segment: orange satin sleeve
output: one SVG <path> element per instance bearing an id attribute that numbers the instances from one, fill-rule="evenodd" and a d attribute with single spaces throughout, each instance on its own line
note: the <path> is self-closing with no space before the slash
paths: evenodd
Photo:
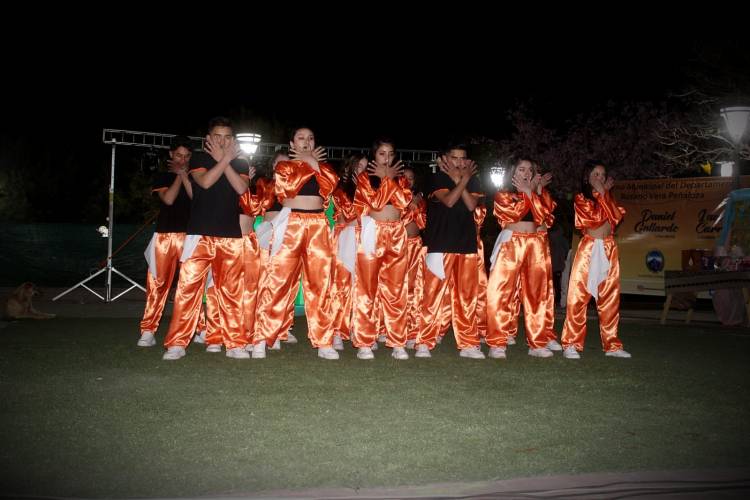
<path id="1" fill-rule="evenodd" d="M 261 178 L 256 181 L 256 193 L 260 198 L 260 215 L 264 215 L 273 205 L 276 200 L 274 189 L 274 185 L 275 183 L 273 179 Z"/>
<path id="2" fill-rule="evenodd" d="M 404 176 L 400 176 L 395 180 L 388 178 L 389 184 L 393 184 L 393 186 L 390 198 L 390 203 L 396 208 L 400 210 L 406 209 L 411 202 L 413 195 L 409 186 L 408 182 Z"/>
<path id="3" fill-rule="evenodd" d="M 427 205 L 426 201 L 423 197 L 417 205 L 416 213 L 414 215 L 414 220 L 420 230 L 425 229 L 427 221 Z"/>
<path id="4" fill-rule="evenodd" d="M 411 191 L 403 188 L 395 181 L 387 177 L 383 178 L 377 190 L 372 187 L 367 171 L 360 173 L 357 178 L 357 187 L 354 200 L 355 210 L 358 215 L 365 215 L 371 211 L 381 211 L 387 204 L 391 204 L 395 207 L 401 210 L 407 207 L 411 200 Z"/>
<path id="5" fill-rule="evenodd" d="M 426 209 L 427 207 L 426 202 L 423 198 L 416 204 L 410 203 L 406 210 L 403 211 L 401 219 L 405 226 L 413 221 L 421 231 L 426 227 Z"/>
<path id="6" fill-rule="evenodd" d="M 535 222 L 540 225 L 544 224 L 549 229 L 554 223 L 554 217 L 552 214 L 556 206 L 556 204 L 547 190 L 543 188 L 541 196 L 534 192 L 532 192 L 531 200 L 531 209 Z"/>
<path id="7" fill-rule="evenodd" d="M 477 204 L 473 213 L 474 221 L 478 229 L 481 227 L 486 216 L 487 210 L 486 206 L 479 204 Z"/>
<path id="8" fill-rule="evenodd" d="M 581 193 L 577 194 L 574 200 L 575 216 L 575 227 L 582 231 L 586 229 L 594 229 L 600 226 L 606 222 L 609 222 L 613 233 L 616 225 L 622 220 L 625 210 L 617 205 L 608 192 L 603 196 L 595 191 L 594 196 L 595 201 L 587 198 Z"/>
<path id="9" fill-rule="evenodd" d="M 319 173 L 306 163 L 300 160 L 292 160 L 288 161 L 282 161 L 277 164 L 274 170 L 274 192 L 280 204 L 288 198 L 296 197 L 300 190 L 311 177 L 315 176 L 319 186 L 319 195 L 324 199 L 324 207 L 327 208 L 328 200 L 338 182 L 338 177 L 332 167 L 326 163 L 319 163 Z"/>
<path id="10" fill-rule="evenodd" d="M 252 217 L 262 214 L 262 196 L 263 198 L 262 188 L 258 187 L 256 183 L 256 190 L 255 194 L 249 189 L 239 197 L 239 205 L 245 215 Z"/>
<path id="11" fill-rule="evenodd" d="M 319 186 L 319 191 L 320 195 L 324 200 L 324 204 L 327 208 L 328 201 L 338 184 L 339 178 L 334 169 L 328 163 L 319 163 L 320 173 L 315 172 Z"/>
<path id="12" fill-rule="evenodd" d="M 599 205 L 613 228 L 621 222 L 626 212 L 625 209 L 617 205 L 609 190 L 603 195 L 596 191 L 593 194 Z"/>
<path id="13" fill-rule="evenodd" d="M 494 201 L 493 214 L 498 220 L 499 224 L 503 227 L 509 224 L 519 222 L 530 208 L 530 202 L 525 195 L 502 191 L 500 191 L 495 194 Z"/>
<path id="14" fill-rule="evenodd" d="M 350 201 L 346 193 L 340 188 L 336 188 L 332 194 L 332 197 L 334 205 L 334 212 L 333 219 L 338 220 L 340 216 L 347 222 L 348 222 L 356 218 L 356 215 L 352 201 Z"/>

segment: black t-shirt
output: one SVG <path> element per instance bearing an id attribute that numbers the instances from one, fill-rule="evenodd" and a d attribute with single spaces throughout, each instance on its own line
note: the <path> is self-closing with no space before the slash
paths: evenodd
<path id="1" fill-rule="evenodd" d="M 179 193 L 171 206 L 164 203 L 159 199 L 161 205 L 155 229 L 156 233 L 185 233 L 190 215 L 190 210 L 191 200 L 182 184 Z M 158 172 L 155 178 L 152 186 L 155 196 L 157 191 L 164 191 L 171 187 L 178 174 L 167 172 Z"/>
<path id="2" fill-rule="evenodd" d="M 187 233 L 190 234 L 219 237 L 242 238 L 238 214 L 239 196 L 223 173 L 218 180 L 209 189 L 202 189 L 190 175 L 193 194 L 190 217 L 187 228 Z M 190 170 L 199 169 L 209 169 L 218 164 L 211 156 L 204 152 L 197 152 L 192 155 L 190 163 Z M 229 164 L 238 173 L 247 175 L 249 165 L 245 160 L 235 159 Z"/>
<path id="3" fill-rule="evenodd" d="M 477 253 L 477 233 L 473 215 L 461 198 L 451 207 L 447 207 L 437 197 L 429 196 L 427 204 L 427 223 L 424 234 L 424 239 L 429 252 L 468 254 Z M 444 189 L 450 191 L 457 185 L 443 172 L 439 171 L 432 176 L 429 193 Z M 471 193 L 481 193 L 478 179 L 475 175 L 469 182 L 466 189 Z"/>

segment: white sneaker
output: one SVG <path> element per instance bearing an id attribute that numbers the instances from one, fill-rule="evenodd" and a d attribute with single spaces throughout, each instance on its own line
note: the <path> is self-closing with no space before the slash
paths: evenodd
<path id="1" fill-rule="evenodd" d="M 420 344 L 416 346 L 416 350 L 415 357 L 418 358 L 431 358 L 431 354 L 429 348 L 424 344 Z"/>
<path id="2" fill-rule="evenodd" d="M 516 338 L 513 336 L 508 336 L 507 339 L 507 345 L 516 345 Z"/>
<path id="3" fill-rule="evenodd" d="M 219 353 L 223 350 L 221 344 L 211 344 L 206 346 L 206 352 L 211 353 Z"/>
<path id="4" fill-rule="evenodd" d="M 318 349 L 318 357 L 328 360 L 339 360 L 339 355 L 336 350 L 331 347 L 322 347 Z"/>
<path id="5" fill-rule="evenodd" d="M 618 350 L 607 352 L 606 351 L 605 356 L 621 358 L 630 358 L 632 357 L 630 353 L 629 353 L 623 349 L 618 349 Z"/>
<path id="6" fill-rule="evenodd" d="M 404 347 L 393 347 L 391 355 L 394 359 L 399 360 L 408 360 L 409 356 Z"/>
<path id="7" fill-rule="evenodd" d="M 198 333 L 194 334 L 192 341 L 195 343 L 201 344 L 205 344 L 206 332 L 205 330 Z"/>
<path id="8" fill-rule="evenodd" d="M 485 359 L 485 356 L 478 345 L 474 347 L 465 348 L 460 350 L 460 357 L 475 359 Z"/>
<path id="9" fill-rule="evenodd" d="M 137 346 L 144 347 L 150 347 L 155 345 L 156 343 L 153 332 L 146 331 L 142 333 L 140 338 L 137 343 Z"/>
<path id="10" fill-rule="evenodd" d="M 250 359 L 250 353 L 247 352 L 244 347 L 239 347 L 235 348 L 226 350 L 226 356 L 230 358 L 237 359 Z"/>
<path id="11" fill-rule="evenodd" d="M 185 356 L 186 352 L 184 347 L 175 346 L 169 347 L 162 357 L 163 360 L 177 360 Z"/>
<path id="12" fill-rule="evenodd" d="M 281 350 L 281 343 L 279 338 L 277 338 L 274 343 L 270 348 L 269 346 L 269 350 L 273 350 L 276 351 Z"/>
<path id="13" fill-rule="evenodd" d="M 577 351 L 573 345 L 566 347 L 563 352 L 563 356 L 567 359 L 580 359 L 581 357 L 579 353 Z"/>
<path id="14" fill-rule="evenodd" d="M 344 345 L 340 335 L 334 335 L 333 340 L 333 348 L 338 351 L 343 351 L 344 349 Z"/>
<path id="15" fill-rule="evenodd" d="M 298 339 L 292 334 L 291 329 L 288 333 L 288 337 L 286 341 L 286 342 L 290 344 L 294 344 L 298 343 Z"/>
<path id="16" fill-rule="evenodd" d="M 374 351 L 378 349 L 378 345 L 377 340 L 376 343 L 375 341 L 371 347 L 371 350 Z"/>
<path id="17" fill-rule="evenodd" d="M 386 341 L 386 335 L 382 334 L 380 335 L 378 335 L 378 337 L 377 341 L 380 343 L 385 343 Z"/>
<path id="18" fill-rule="evenodd" d="M 416 341 L 414 340 L 407 340 L 405 345 L 406 349 L 414 349 L 416 345 Z"/>
<path id="19" fill-rule="evenodd" d="M 502 347 L 491 347 L 488 354 L 488 357 L 494 359 L 506 359 L 506 348 Z"/>
<path id="20" fill-rule="evenodd" d="M 263 340 L 253 345 L 252 356 L 253 359 L 262 359 L 266 358 L 266 352 L 265 348 L 266 346 L 266 342 L 267 341 Z"/>
<path id="21" fill-rule="evenodd" d="M 553 339 L 553 340 L 549 341 L 545 348 L 549 349 L 551 351 L 563 351 L 562 347 L 557 341 Z"/>
<path id="22" fill-rule="evenodd" d="M 534 357 L 545 358 L 552 357 L 554 352 L 545 347 L 543 348 L 530 348 L 528 352 L 529 355 Z"/>
<path id="23" fill-rule="evenodd" d="M 374 359 L 374 355 L 371 348 L 367 347 L 360 347 L 357 354 L 357 358 L 363 360 L 369 360 Z"/>

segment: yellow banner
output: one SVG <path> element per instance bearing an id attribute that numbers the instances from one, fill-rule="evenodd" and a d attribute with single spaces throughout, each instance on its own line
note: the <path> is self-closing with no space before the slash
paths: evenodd
<path id="1" fill-rule="evenodd" d="M 733 179 L 724 177 L 693 178 L 628 181 L 619 181 L 612 192 L 618 202 L 628 212 L 616 231 L 620 260 L 622 293 L 664 295 L 664 270 L 683 270 L 682 250 L 703 249 L 710 254 L 714 246 L 714 242 L 721 232 L 721 223 L 714 225 L 720 213 L 716 209 L 732 189 Z M 750 187 L 750 177 L 744 175 L 741 179 L 741 187 Z"/>

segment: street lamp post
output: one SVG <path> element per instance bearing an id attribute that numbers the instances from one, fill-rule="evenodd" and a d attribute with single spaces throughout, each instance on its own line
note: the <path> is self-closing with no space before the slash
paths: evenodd
<path id="1" fill-rule="evenodd" d="M 745 134 L 750 116 L 750 107 L 739 106 L 735 107 L 728 107 L 720 109 L 720 113 L 726 125 L 727 131 L 732 141 L 734 148 L 733 189 L 738 189 L 740 186 L 740 148 L 743 135 Z"/>

